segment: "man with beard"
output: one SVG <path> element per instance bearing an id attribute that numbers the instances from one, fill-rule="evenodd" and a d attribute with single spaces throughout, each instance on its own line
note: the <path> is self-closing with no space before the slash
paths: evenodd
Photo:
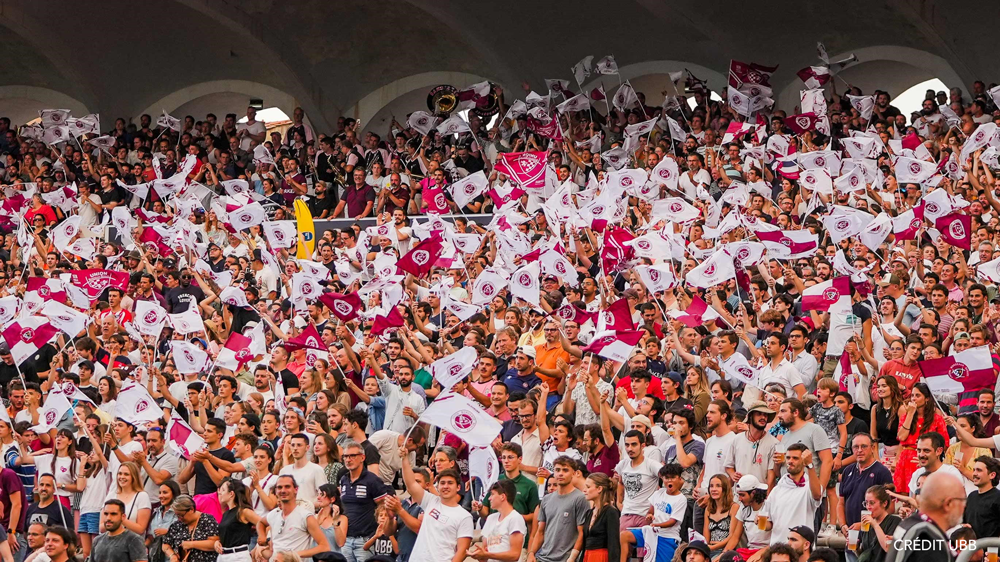
<path id="1" fill-rule="evenodd" d="M 894 532 L 886 558 L 886 562 L 902 562 L 906 560 L 918 560 L 922 562 L 949 562 L 954 559 L 949 549 L 947 531 L 961 524 L 967 499 L 961 479 L 949 473 L 937 472 L 929 476 L 925 481 L 919 497 L 919 510 L 901 522 Z M 919 551 L 905 547 L 918 540 L 924 547 Z"/>
<path id="2" fill-rule="evenodd" d="M 392 384 L 378 365 L 370 351 L 363 349 L 362 356 L 366 365 L 370 365 L 377 379 L 378 385 L 386 401 L 386 413 L 383 428 L 398 433 L 406 433 L 426 407 L 425 399 L 419 394 L 412 390 L 414 375 L 412 367 L 407 363 L 400 362 L 396 374 L 396 384 Z"/>
<path id="3" fill-rule="evenodd" d="M 106 501 L 103 510 L 105 532 L 94 538 L 91 559 L 113 562 L 130 562 L 147 560 L 147 552 L 143 540 L 135 533 L 126 529 L 122 523 L 126 507 L 123 502 L 116 499 Z"/>
<path id="4" fill-rule="evenodd" d="M 770 493 L 760 513 L 768 516 L 767 526 L 771 532 L 770 545 L 786 542 L 791 529 L 797 525 L 804 522 L 811 525 L 818 516 L 824 488 L 813 464 L 813 455 L 803 443 L 796 443 L 789 446 L 786 452 L 785 463 L 787 472 L 778 482 Z"/>
<path id="5" fill-rule="evenodd" d="M 944 451 L 947 445 L 945 439 L 941 434 L 934 431 L 930 431 L 920 435 L 917 441 L 916 451 L 918 467 L 913 473 L 909 483 L 909 488 L 911 495 L 915 495 L 920 477 L 925 474 L 931 474 L 939 471 L 949 473 L 958 478 L 960 482 L 965 482 L 964 478 L 960 471 L 952 464 L 946 464 L 942 462 Z M 972 492 L 974 488 L 970 485 L 965 488 L 967 493 Z"/>
<path id="6" fill-rule="evenodd" d="M 760 400 L 751 404 L 746 417 L 747 430 L 736 435 L 733 444 L 733 453 L 726 465 L 726 471 L 736 483 L 745 475 L 753 475 L 761 482 L 767 483 L 769 489 L 774 486 L 775 478 L 775 468 L 773 460 L 774 452 L 779 443 L 777 439 L 766 431 L 767 426 L 774 418 L 776 414 Z"/>
<path id="7" fill-rule="evenodd" d="M 205 297 L 204 292 L 196 285 L 191 285 L 192 275 L 189 271 L 182 272 L 175 270 L 167 272 L 167 283 L 168 289 L 165 295 L 167 306 L 167 310 L 172 314 L 178 314 L 186 311 L 190 308 L 197 309 L 198 305 Z"/>
<path id="8" fill-rule="evenodd" d="M 1000 417 L 994 412 L 995 402 L 995 392 L 991 389 L 983 389 L 979 391 L 977 405 L 979 412 L 980 421 L 982 422 L 983 434 L 990 436 L 996 434 L 998 426 L 1000 428 Z"/>
<path id="9" fill-rule="evenodd" d="M 995 487 L 1000 479 L 1000 462 L 989 456 L 983 455 L 975 460 L 972 477 L 972 481 L 978 489 L 969 494 L 966 505 L 963 519 L 975 532 L 977 537 L 993 537 L 1000 536 L 1000 491 Z"/>

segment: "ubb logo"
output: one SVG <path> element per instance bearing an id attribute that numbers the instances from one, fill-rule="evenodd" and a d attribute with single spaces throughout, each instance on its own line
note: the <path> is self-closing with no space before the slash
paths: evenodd
<path id="1" fill-rule="evenodd" d="M 417 124 L 423 126 L 429 123 L 429 118 L 425 116 L 418 117 Z"/>
<path id="2" fill-rule="evenodd" d="M 63 384 L 63 393 L 68 396 L 73 396 L 76 392 L 76 387 L 72 381 L 69 381 Z"/>
<path id="3" fill-rule="evenodd" d="M 816 178 L 814 174 L 810 172 L 806 174 L 805 174 L 803 178 L 804 181 L 809 184 L 815 184 L 816 182 Z"/>
<path id="4" fill-rule="evenodd" d="M 650 279 L 653 283 L 655 283 L 659 280 L 660 276 L 660 274 L 658 270 L 654 269 L 650 269 L 648 270 Z"/>
<path id="5" fill-rule="evenodd" d="M 308 346 L 315 347 L 319 347 L 319 343 L 316 337 L 311 336 L 306 339 L 306 345 Z"/>
<path id="6" fill-rule="evenodd" d="M 742 101 L 740 97 L 738 96 L 733 96 L 733 100 L 730 100 L 731 105 L 736 106 L 740 106 L 742 105 Z"/>
<path id="7" fill-rule="evenodd" d="M 851 223 L 849 219 L 840 219 L 835 222 L 835 228 L 839 231 L 844 231 L 849 228 Z"/>
<path id="8" fill-rule="evenodd" d="M 633 181 L 631 177 L 629 176 L 623 176 L 620 181 L 620 185 L 624 187 L 628 187 L 632 185 Z"/>
<path id="9" fill-rule="evenodd" d="M 74 236 L 75 235 L 77 231 L 74 225 L 70 224 L 69 224 L 65 226 L 64 232 L 65 236 L 70 238 Z"/>
<path id="10" fill-rule="evenodd" d="M 563 275 L 567 273 L 567 269 L 564 262 L 562 261 L 557 261 L 554 265 L 554 269 L 555 269 L 557 273 Z"/>
<path id="11" fill-rule="evenodd" d="M 749 380 L 753 378 L 754 372 L 749 366 L 742 365 L 736 367 L 736 371 L 745 379 Z"/>
<path id="12" fill-rule="evenodd" d="M 307 282 L 301 284 L 300 291 L 303 295 L 308 296 L 314 292 L 314 288 L 311 282 Z"/>
<path id="13" fill-rule="evenodd" d="M 466 410 L 460 410 L 452 415 L 452 426 L 459 432 L 466 433 L 474 429 L 477 423 L 475 414 L 473 412 Z"/>
<path id="14" fill-rule="evenodd" d="M 182 353 L 185 359 L 188 363 L 194 363 L 195 361 L 195 357 L 193 353 L 189 350 L 184 349 Z"/>
<path id="15" fill-rule="evenodd" d="M 909 166 L 909 171 L 913 174 L 919 174 L 922 170 L 922 168 L 919 163 L 915 162 L 911 162 Z"/>
<path id="16" fill-rule="evenodd" d="M 672 177 L 672 171 L 667 168 L 663 168 L 658 171 L 658 175 L 662 178 L 664 179 L 668 179 Z"/>
<path id="17" fill-rule="evenodd" d="M 575 314 L 571 307 L 571 305 L 567 305 L 558 309 L 556 312 L 557 316 L 564 320 L 570 320 L 574 318 Z"/>
<path id="18" fill-rule="evenodd" d="M 51 291 L 48 285 L 44 284 L 39 287 L 38 292 L 39 296 L 44 297 L 48 297 L 51 295 Z"/>
<path id="19" fill-rule="evenodd" d="M 975 142 L 981 142 L 985 136 L 985 133 L 982 131 L 980 131 L 975 134 L 974 139 Z"/>
<path id="20" fill-rule="evenodd" d="M 530 287 L 532 283 L 532 276 L 525 272 L 522 272 L 518 277 L 518 284 L 524 287 Z"/>
<path id="21" fill-rule="evenodd" d="M 465 194 L 469 195 L 473 194 L 476 190 L 476 186 L 472 183 L 468 182 L 464 185 L 463 189 Z"/>
<path id="22" fill-rule="evenodd" d="M 142 412 L 149 408 L 149 404 L 147 400 L 144 399 L 140 399 L 136 405 L 136 413 Z"/>
<path id="23" fill-rule="evenodd" d="M 649 241 L 640 239 L 635 244 L 639 249 L 643 250 L 647 250 L 651 249 L 651 244 Z"/>
<path id="24" fill-rule="evenodd" d="M 236 352 L 234 356 L 239 362 L 245 362 L 253 357 L 252 356 L 248 348 L 242 348 Z"/>
<path id="25" fill-rule="evenodd" d="M 803 116 L 797 118 L 796 121 L 797 124 L 800 128 L 805 129 L 809 128 L 811 124 L 811 119 L 807 117 Z"/>
<path id="26" fill-rule="evenodd" d="M 965 230 L 963 225 L 960 219 L 955 219 L 949 226 L 949 230 L 953 238 L 965 238 Z"/>
<path id="27" fill-rule="evenodd" d="M 742 262 L 748 259 L 751 253 L 749 248 L 743 247 L 739 249 L 738 248 L 736 256 L 737 260 Z"/>
<path id="28" fill-rule="evenodd" d="M 858 186 L 860 181 L 858 176 L 856 175 L 852 175 L 849 180 L 850 186 L 854 187 Z"/>
<path id="29" fill-rule="evenodd" d="M 680 202 L 674 201 L 669 204 L 669 211 L 673 213 L 678 213 L 682 211 L 683 210 L 683 206 Z"/>
<path id="30" fill-rule="evenodd" d="M 840 298 L 840 294 L 839 290 L 834 287 L 830 287 L 825 290 L 823 294 L 825 300 L 830 301 L 835 301 Z"/>
<path id="31" fill-rule="evenodd" d="M 26 343 L 31 342 L 34 338 L 35 334 L 33 328 L 26 328 L 21 331 L 20 337 L 21 341 Z"/>
<path id="32" fill-rule="evenodd" d="M 592 210 L 592 214 L 595 216 L 598 216 L 603 214 L 605 212 L 606 208 L 602 205 L 597 205 L 599 206 L 595 206 Z"/>
<path id="33" fill-rule="evenodd" d="M 950 367 L 948 371 L 948 377 L 954 380 L 959 381 L 965 378 L 969 375 L 969 369 L 965 364 L 961 363 L 956 363 Z"/>
<path id="34" fill-rule="evenodd" d="M 538 157 L 529 153 L 521 153 L 514 161 L 524 172 L 529 172 L 540 166 L 544 165 L 542 160 Z"/>
<path id="35" fill-rule="evenodd" d="M 920 227 L 921 223 L 921 219 L 915 218 L 911 221 L 910 226 L 911 229 L 916 229 Z"/>
<path id="36" fill-rule="evenodd" d="M 51 426 L 55 423 L 57 414 L 54 410 L 47 410 L 45 413 L 45 418 L 46 424 Z"/>
<path id="37" fill-rule="evenodd" d="M 429 261 L 430 257 L 430 253 L 425 250 L 418 250 L 413 253 L 412 258 L 414 262 L 418 265 L 424 265 Z"/>
<path id="38" fill-rule="evenodd" d="M 608 345 L 615 342 L 616 338 L 613 336 L 605 336 L 601 338 L 600 343 L 604 345 Z"/>
<path id="39" fill-rule="evenodd" d="M 935 202 L 926 202 L 926 214 L 932 215 L 937 214 L 940 210 L 939 205 Z"/>
<path id="40" fill-rule="evenodd" d="M 282 229 L 278 228 L 274 228 L 272 232 L 272 236 L 274 237 L 277 242 L 282 243 L 285 239 L 285 235 Z"/>
<path id="41" fill-rule="evenodd" d="M 435 204 L 438 208 L 443 208 L 447 206 L 447 202 L 445 197 L 443 193 L 437 193 L 434 198 Z"/>
<path id="42" fill-rule="evenodd" d="M 762 91 L 760 87 L 758 86 L 752 86 L 749 90 L 749 95 L 755 97 L 760 95 Z M 800 123 L 801 125 L 801 120 Z"/>
<path id="43" fill-rule="evenodd" d="M 144 315 L 143 319 L 146 324 L 155 324 L 160 320 L 160 316 L 158 312 L 154 309 L 149 311 Z"/>
<path id="44" fill-rule="evenodd" d="M 825 167 L 826 166 L 826 162 L 825 157 L 820 156 L 815 159 L 815 164 L 821 167 Z"/>
<path id="45" fill-rule="evenodd" d="M 334 302 L 334 307 L 336 312 L 343 316 L 351 314 L 353 311 L 353 307 L 349 304 L 343 301 L 338 300 Z"/>
<path id="46" fill-rule="evenodd" d="M 382 225 L 378 227 L 376 232 L 380 236 L 386 236 L 390 233 L 389 228 L 387 225 Z"/>
<path id="47" fill-rule="evenodd" d="M 715 274 L 716 270 L 716 265 L 714 264 L 710 264 L 705 270 L 705 272 L 704 272 L 706 276 L 711 276 Z"/>
<path id="48" fill-rule="evenodd" d="M 456 376 L 463 371 L 464 367 L 461 363 L 457 363 L 450 366 L 448 370 L 448 376 L 452 377 Z"/>

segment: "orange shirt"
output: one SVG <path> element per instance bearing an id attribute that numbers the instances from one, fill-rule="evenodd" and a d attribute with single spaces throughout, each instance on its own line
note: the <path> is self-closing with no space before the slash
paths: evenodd
<path id="1" fill-rule="evenodd" d="M 570 354 L 564 350 L 559 342 L 555 342 L 551 344 L 545 343 L 535 346 L 536 354 L 535 362 L 536 366 L 545 369 L 552 370 L 557 369 L 557 361 L 560 359 L 568 364 L 570 361 Z M 550 391 L 556 392 L 558 383 L 561 379 L 549 376 L 541 373 L 537 373 L 540 379 L 549 385 Z"/>

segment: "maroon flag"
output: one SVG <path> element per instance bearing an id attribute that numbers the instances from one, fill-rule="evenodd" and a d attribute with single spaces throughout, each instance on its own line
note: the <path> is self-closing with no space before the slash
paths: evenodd
<path id="1" fill-rule="evenodd" d="M 345 322 L 357 317 L 363 306 L 360 296 L 355 292 L 346 294 L 334 293 L 326 293 L 320 296 L 319 300 L 330 309 L 333 314 L 337 316 L 340 320 Z"/>
<path id="2" fill-rule="evenodd" d="M 918 146 L 922 144 L 920 138 L 914 133 L 910 133 L 901 139 L 901 145 L 903 149 L 915 150 Z"/>
<path id="3" fill-rule="evenodd" d="M 922 203 L 915 207 L 904 212 L 892 218 L 892 226 L 896 241 L 908 240 L 915 239 L 918 232 L 923 223 L 924 215 L 924 204 Z"/>
<path id="4" fill-rule="evenodd" d="M 749 89 L 756 85 L 770 87 L 769 80 L 770 76 L 777 70 L 778 66 L 770 67 L 754 63 L 747 63 L 735 60 L 731 60 L 729 72 L 729 85 L 739 90 Z"/>
<path id="5" fill-rule="evenodd" d="M 41 301 L 55 300 L 64 304 L 67 302 L 67 294 L 62 282 L 58 279 L 49 279 L 41 277 L 29 277 L 27 281 L 27 293 L 34 293 Z"/>
<path id="6" fill-rule="evenodd" d="M 526 193 L 523 189 L 514 185 L 509 182 L 506 182 L 502 185 L 494 188 L 490 188 L 487 193 L 493 201 L 495 206 L 499 209 L 511 201 L 517 200 Z M 510 188 L 509 191 L 505 188 Z"/>
<path id="7" fill-rule="evenodd" d="M 635 326 L 630 312 L 627 300 L 623 298 L 614 302 L 604 310 L 600 312 L 598 330 L 634 330 Z"/>
<path id="8" fill-rule="evenodd" d="M 526 189 L 531 188 L 538 189 L 545 188 L 546 153 L 542 151 L 533 151 L 529 152 L 501 153 L 494 167 L 496 171 L 510 178 L 521 187 Z"/>
<path id="9" fill-rule="evenodd" d="M 812 66 L 804 68 L 797 72 L 797 76 L 803 81 L 808 88 L 813 89 L 820 88 L 831 80 L 831 75 L 827 67 L 816 67 Z"/>
<path id="10" fill-rule="evenodd" d="M 611 361 L 624 362 L 630 358 L 631 353 L 642 338 L 645 331 L 641 330 L 616 332 L 610 330 L 596 334 L 591 342 L 583 351 L 594 353 Z"/>
<path id="11" fill-rule="evenodd" d="M 996 377 L 989 347 L 981 346 L 962 351 L 950 356 L 917 362 L 929 388 L 935 392 L 946 392 L 953 393 L 978 390 L 987 387 L 992 388 L 996 381 Z"/>
<path id="12" fill-rule="evenodd" d="M 1 333 L 9 348 L 15 364 L 19 364 L 33 356 L 58 333 L 58 329 L 50 324 L 45 318 L 33 316 L 12 323 Z"/>
<path id="13" fill-rule="evenodd" d="M 590 93 L 590 98 L 596 101 L 605 100 L 607 96 L 605 91 L 603 85 L 597 87 L 592 89 Z"/>
<path id="14" fill-rule="evenodd" d="M 948 243 L 954 246 L 967 250 L 971 250 L 971 216 L 961 213 L 951 213 L 951 214 L 940 217 L 935 221 L 935 226 L 940 232 L 943 239 Z"/>
<path id="15" fill-rule="evenodd" d="M 618 270 L 623 267 L 628 260 L 634 259 L 635 255 L 634 248 L 630 245 L 626 245 L 625 243 L 634 239 L 634 236 L 626 230 L 621 228 L 616 227 L 605 231 L 604 244 L 601 250 L 601 256 L 603 269 L 606 274 Z"/>
<path id="16" fill-rule="evenodd" d="M 813 130 L 815 127 L 819 119 L 815 113 L 809 112 L 790 116 L 785 119 L 785 123 L 795 134 L 800 135 L 807 131 Z"/>
<path id="17" fill-rule="evenodd" d="M 146 249 L 155 251 L 159 257 L 163 257 L 173 253 L 173 249 L 165 243 L 162 236 L 153 228 L 144 228 L 138 240 Z"/>
<path id="18" fill-rule="evenodd" d="M 565 321 L 573 321 L 582 326 L 588 320 L 596 322 L 598 314 L 581 309 L 570 303 L 567 303 L 553 311 L 552 315 L 557 317 Z"/>
<path id="19" fill-rule="evenodd" d="M 773 257 L 780 259 L 798 259 L 815 253 L 818 247 L 818 236 L 813 234 L 808 230 L 783 230 L 768 231 L 758 230 L 756 234 L 758 238 L 768 249 Z"/>
<path id="20" fill-rule="evenodd" d="M 81 288 L 85 291 L 90 299 L 93 300 L 100 296 L 107 288 L 111 287 L 120 288 L 123 292 L 127 290 L 130 278 L 128 272 L 122 272 L 106 270 L 80 270 L 71 272 L 71 281 L 74 286 Z"/>
<path id="21" fill-rule="evenodd" d="M 850 276 L 840 276 L 825 282 L 814 285 L 804 290 L 802 294 L 801 308 L 804 312 L 813 310 L 825 312 L 842 297 L 850 295 Z"/>
<path id="22" fill-rule="evenodd" d="M 324 351 L 328 351 L 328 349 L 321 339 L 319 334 L 314 325 L 308 324 L 299 335 L 286 340 L 284 346 L 289 352 L 301 349 L 314 349 Z"/>
<path id="23" fill-rule="evenodd" d="M 563 139 L 562 133 L 557 119 L 553 118 L 546 122 L 536 119 L 529 114 L 528 121 L 528 128 L 533 130 L 541 136 L 557 141 L 562 141 Z"/>
<path id="24" fill-rule="evenodd" d="M 236 372 L 240 370 L 249 362 L 253 359 L 254 355 L 250 350 L 252 339 L 239 333 L 233 332 L 230 335 L 222 349 L 220 350 L 215 363 L 216 366 Z"/>
<path id="25" fill-rule="evenodd" d="M 417 277 L 422 277 L 428 275 L 431 271 L 435 263 L 441 255 L 443 248 L 440 236 L 436 233 L 429 238 L 422 241 L 409 252 L 400 258 L 396 265 L 401 270 L 412 274 Z"/>
<path id="26" fill-rule="evenodd" d="M 442 188 L 432 187 L 424 190 L 423 200 L 427 206 L 427 213 L 439 215 L 448 213 L 449 209 L 447 198 Z"/>
<path id="27" fill-rule="evenodd" d="M 676 318 L 691 328 L 696 328 L 704 323 L 705 320 L 703 318 L 708 310 L 708 304 L 702 299 L 694 294 L 692 301 L 684 311 L 682 316 Z"/>
<path id="28" fill-rule="evenodd" d="M 405 323 L 403 318 L 396 306 L 393 306 L 387 316 L 376 316 L 372 328 L 371 333 L 376 336 L 380 336 L 389 329 L 404 327 Z"/>

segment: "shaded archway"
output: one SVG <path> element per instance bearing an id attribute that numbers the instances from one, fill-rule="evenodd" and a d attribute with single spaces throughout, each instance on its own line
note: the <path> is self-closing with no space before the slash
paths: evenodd
<path id="1" fill-rule="evenodd" d="M 963 87 L 963 83 L 958 74 L 947 60 L 931 53 L 913 48 L 890 45 L 881 45 L 862 48 L 830 56 L 831 61 L 841 60 L 853 54 L 857 55 L 858 61 L 847 66 L 839 72 L 836 85 L 837 91 L 841 93 L 847 88 L 846 84 L 858 87 L 866 95 L 877 89 L 887 91 L 892 99 L 914 85 L 933 78 L 938 78 L 949 87 Z M 799 92 L 806 88 L 800 79 L 796 78 L 782 90 L 777 100 L 779 108 L 792 112 L 799 103 Z"/>
<path id="2" fill-rule="evenodd" d="M 360 123 L 362 130 L 374 132 L 383 136 L 387 132 L 393 116 L 405 126 L 405 116 L 417 110 L 426 110 L 426 99 L 428 91 L 438 85 L 447 84 L 461 88 L 486 80 L 487 78 L 469 73 L 441 71 L 417 74 L 396 80 L 369 93 L 353 106 L 343 110 L 344 117 L 356 118 Z M 511 97 L 507 95 L 508 103 Z"/>
<path id="3" fill-rule="evenodd" d="M 239 116 L 244 116 L 250 98 L 262 99 L 265 107 L 277 107 L 290 116 L 298 104 L 294 97 L 276 88 L 261 83 L 243 80 L 220 80 L 191 85 L 176 91 L 151 104 L 136 114 L 147 113 L 155 120 L 164 110 L 181 119 L 185 115 L 191 115 L 197 119 L 202 119 L 209 112 L 214 113 L 221 121 L 226 113 L 235 113 Z"/>
<path id="4" fill-rule="evenodd" d="M 663 101 L 662 91 L 669 90 L 670 73 L 682 72 L 688 70 L 696 77 L 706 82 L 711 91 L 720 92 L 724 90 L 727 82 L 724 75 L 716 71 L 698 64 L 683 61 L 667 60 L 637 62 L 618 69 L 622 82 L 628 80 L 636 91 L 645 95 L 647 105 L 659 106 Z M 588 92 L 602 84 L 610 96 L 618 86 L 618 75 L 592 75 L 584 87 L 584 91 Z M 598 102 L 594 107 L 603 109 L 603 102 Z M 683 89 L 683 80 L 680 85 Z"/>
<path id="5" fill-rule="evenodd" d="M 31 86 L 15 85 L 13 86 L 0 86 L 0 115 L 10 118 L 12 126 L 16 127 L 24 124 L 38 117 L 38 111 L 44 109 L 69 109 L 73 115 L 82 116 L 91 113 L 83 103 L 72 97 L 54 90 Z M 108 123 L 102 123 L 102 129 L 110 128 Z"/>

